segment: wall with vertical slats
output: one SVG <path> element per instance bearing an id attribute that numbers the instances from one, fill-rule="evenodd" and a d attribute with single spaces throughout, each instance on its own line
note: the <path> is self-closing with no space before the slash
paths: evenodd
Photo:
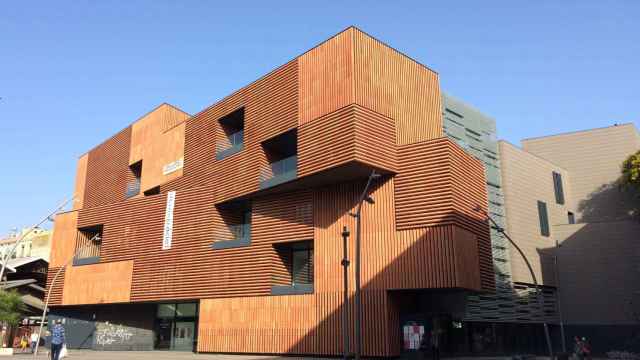
<path id="1" fill-rule="evenodd" d="M 421 64 L 374 38 L 359 30 L 353 29 L 354 41 L 354 88 L 355 102 L 365 107 L 395 120 L 397 129 L 396 137 L 398 145 L 413 143 L 437 138 L 442 136 L 442 120 L 441 99 L 438 74 Z"/>

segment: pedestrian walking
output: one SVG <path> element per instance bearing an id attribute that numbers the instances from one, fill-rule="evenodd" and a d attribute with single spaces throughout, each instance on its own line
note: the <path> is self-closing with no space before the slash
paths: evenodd
<path id="1" fill-rule="evenodd" d="M 37 332 L 33 331 L 30 336 L 31 352 L 34 353 L 39 340 L 39 336 Z"/>
<path id="2" fill-rule="evenodd" d="M 582 342 L 578 336 L 575 336 L 574 339 L 574 355 L 573 357 L 578 360 L 583 360 L 583 349 Z"/>
<path id="3" fill-rule="evenodd" d="M 26 352 L 27 350 L 28 342 L 26 334 L 25 336 L 24 334 L 21 338 L 20 342 L 20 346 L 21 352 Z"/>
<path id="4" fill-rule="evenodd" d="M 65 340 L 65 332 L 64 328 L 60 319 L 57 319 L 52 329 L 51 348 L 51 360 L 59 360 L 61 351 L 63 347 Z"/>

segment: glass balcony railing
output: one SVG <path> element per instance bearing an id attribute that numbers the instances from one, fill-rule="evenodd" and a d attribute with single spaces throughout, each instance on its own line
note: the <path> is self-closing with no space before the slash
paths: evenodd
<path id="1" fill-rule="evenodd" d="M 251 241 L 251 223 L 244 223 L 246 224 L 231 225 L 226 227 L 225 230 L 217 231 L 214 236 L 213 249 L 223 249 L 250 245 Z"/>
<path id="2" fill-rule="evenodd" d="M 297 155 L 296 155 L 271 163 L 260 170 L 260 188 L 263 189 L 271 187 L 294 179 L 297 177 Z"/>
<path id="3" fill-rule="evenodd" d="M 134 180 L 130 181 L 127 185 L 125 195 L 127 199 L 137 195 L 140 193 L 140 180 L 141 179 L 137 178 Z"/>
<path id="4" fill-rule="evenodd" d="M 216 159 L 221 160 L 225 158 L 242 150 L 243 146 L 244 131 L 240 130 L 230 135 L 223 139 L 216 142 Z"/>

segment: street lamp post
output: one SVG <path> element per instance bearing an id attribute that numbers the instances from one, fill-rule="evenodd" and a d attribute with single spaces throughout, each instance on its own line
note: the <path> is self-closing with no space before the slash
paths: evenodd
<path id="1" fill-rule="evenodd" d="M 101 239 L 97 233 L 95 236 L 90 239 L 89 244 L 81 248 L 77 249 L 69 260 L 61 267 L 58 270 L 54 276 L 47 290 L 47 294 L 43 311 L 41 318 L 41 323 L 39 329 L 38 336 L 38 340 L 35 348 L 33 353 L 35 358 L 38 351 L 43 328 L 45 319 L 47 313 L 51 292 L 56 281 L 62 270 L 66 268 L 76 257 L 82 251 L 91 247 L 91 243 L 100 241 Z"/>
<path id="2" fill-rule="evenodd" d="M 348 238 L 350 233 L 345 225 L 342 232 L 343 244 L 343 258 L 341 264 L 343 267 L 344 280 L 343 309 L 343 323 L 342 327 L 343 335 L 343 358 L 346 360 L 349 358 L 349 313 L 348 306 L 349 308 L 348 293 L 348 269 L 349 265 L 348 254 Z"/>
<path id="3" fill-rule="evenodd" d="M 566 341 L 565 336 L 563 315 L 561 306 L 560 287 L 560 281 L 558 259 L 558 253 L 561 246 L 556 239 L 556 252 L 554 256 L 554 271 L 556 283 L 556 287 L 557 307 L 560 320 L 561 343 L 563 352 L 566 353 Z"/>
<path id="4" fill-rule="evenodd" d="M 536 290 L 536 297 L 540 305 L 541 311 L 544 311 L 543 306 L 543 300 L 541 296 L 540 286 L 537 281 L 537 279 L 530 263 L 528 259 L 520 248 L 510 237 L 501 226 L 498 225 L 488 213 L 479 206 L 476 206 L 475 210 L 479 212 L 483 213 L 487 220 L 489 220 L 499 233 L 505 236 L 510 243 L 516 249 L 523 259 L 529 271 L 535 286 Z M 547 345 L 550 359 L 553 359 L 553 351 L 550 338 L 547 322 L 543 320 L 543 324 L 545 335 Z"/>
<path id="5" fill-rule="evenodd" d="M 356 232 L 355 255 L 355 292 L 354 296 L 356 307 L 355 330 L 355 359 L 360 360 L 362 343 L 362 332 L 361 328 L 362 316 L 361 290 L 360 271 L 361 233 L 361 214 L 363 202 L 365 201 L 370 204 L 374 204 L 373 198 L 368 194 L 372 181 L 381 176 L 374 169 L 368 178 L 366 185 L 361 195 L 357 206 L 356 213 L 351 215 L 356 218 Z"/>
<path id="6" fill-rule="evenodd" d="M 12 247 L 9 248 L 9 252 L 2 255 L 2 265 L 0 269 L 0 281 L 2 281 L 7 264 L 9 260 L 19 245 L 26 237 L 43 223 L 48 220 L 59 211 L 75 198 L 73 195 L 72 197 L 64 201 L 54 210 L 45 217 L 39 222 L 31 227 L 28 231 L 21 235 L 19 239 L 15 243 Z"/>

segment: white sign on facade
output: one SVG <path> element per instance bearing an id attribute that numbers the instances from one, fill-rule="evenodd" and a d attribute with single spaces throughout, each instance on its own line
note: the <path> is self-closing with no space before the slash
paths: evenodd
<path id="1" fill-rule="evenodd" d="M 163 175 L 166 175 L 183 168 L 184 162 L 184 158 L 181 158 L 177 160 L 163 166 Z"/>
<path id="2" fill-rule="evenodd" d="M 173 217 L 173 213 L 175 204 L 176 191 L 169 191 L 167 194 L 167 199 L 166 206 L 164 227 L 162 249 L 165 250 L 170 249 L 172 244 Z"/>

